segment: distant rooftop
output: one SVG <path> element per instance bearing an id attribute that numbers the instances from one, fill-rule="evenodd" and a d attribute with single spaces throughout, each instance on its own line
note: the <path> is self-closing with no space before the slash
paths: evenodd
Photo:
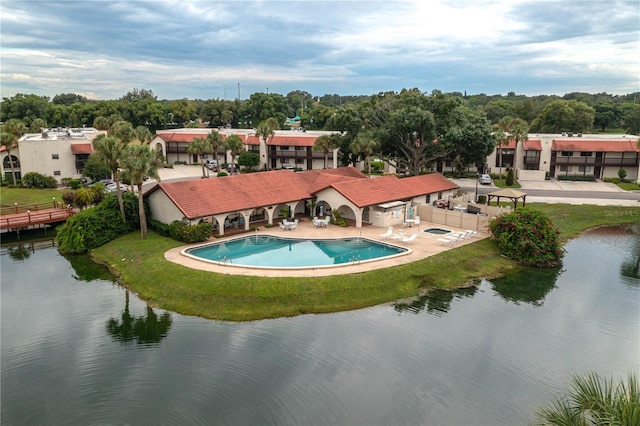
<path id="1" fill-rule="evenodd" d="M 21 141 L 33 141 L 56 140 L 92 140 L 99 134 L 104 132 L 98 130 L 93 127 L 74 128 L 59 127 L 55 128 L 42 129 L 41 133 L 28 133 L 22 136 Z"/>

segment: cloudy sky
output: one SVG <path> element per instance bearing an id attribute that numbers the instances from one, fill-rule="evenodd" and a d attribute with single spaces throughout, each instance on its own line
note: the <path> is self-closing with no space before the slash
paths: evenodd
<path id="1" fill-rule="evenodd" d="M 151 90 L 161 99 L 235 99 L 239 94 L 244 99 L 254 92 L 286 93 L 301 89 L 317 96 L 326 94 L 361 95 L 416 87 L 427 92 L 433 90 L 496 94 L 563 94 L 574 91 L 621 94 L 640 91 L 640 2 L 600 0 L 572 1 L 537 0 L 295 1 L 198 1 L 176 0 L 98 1 L 2 0 L 0 4 L 0 85 L 2 98 L 25 92 L 49 96 L 62 93 L 77 93 L 95 99 L 116 99 L 134 88 Z"/>

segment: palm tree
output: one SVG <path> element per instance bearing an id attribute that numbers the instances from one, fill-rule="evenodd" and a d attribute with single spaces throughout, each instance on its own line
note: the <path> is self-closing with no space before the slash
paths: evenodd
<path id="1" fill-rule="evenodd" d="M 368 172 L 369 178 L 371 175 L 371 165 L 370 156 L 376 152 L 379 148 L 380 144 L 376 139 L 372 131 L 368 130 L 360 131 L 350 146 L 351 151 L 356 155 L 360 154 L 364 154 L 366 163 L 368 167 Z"/>
<path id="2" fill-rule="evenodd" d="M 232 162 L 233 168 L 235 168 L 235 158 L 243 148 L 243 142 L 241 138 L 235 134 L 227 136 L 223 144 L 225 151 L 230 151 Z"/>
<path id="3" fill-rule="evenodd" d="M 329 135 L 320 135 L 315 141 L 312 150 L 318 152 L 324 152 L 324 168 L 327 169 L 328 155 L 329 151 L 334 150 L 337 146 L 333 138 Z"/>
<path id="4" fill-rule="evenodd" d="M 94 146 L 96 154 L 102 162 L 106 163 L 110 170 L 111 170 L 112 176 L 116 184 L 116 193 L 120 209 L 123 219 L 125 219 L 124 207 L 120 185 L 120 175 L 119 170 L 127 144 L 122 141 L 117 137 L 112 135 L 108 136 L 104 135 L 98 135 L 94 140 Z"/>
<path id="5" fill-rule="evenodd" d="M 612 379 L 601 378 L 595 372 L 589 372 L 583 377 L 573 377 L 571 392 L 555 400 L 550 407 L 543 408 L 537 413 L 542 425 L 640 425 L 640 387 L 636 376 L 632 373 L 628 374 L 626 384 L 623 380 L 616 384 Z"/>
<path id="6" fill-rule="evenodd" d="M 13 157 L 10 150 L 15 146 L 17 146 L 18 141 L 27 131 L 26 125 L 17 119 L 10 119 L 2 125 L 0 136 L 0 140 L 3 146 L 4 145 L 8 155 L 13 182 L 13 186 L 17 184 L 14 166 Z"/>
<path id="7" fill-rule="evenodd" d="M 508 132 L 509 124 L 511 117 L 503 117 L 494 127 L 494 132 L 496 139 L 499 158 L 499 179 L 502 180 L 502 146 L 507 146 L 511 137 Z"/>
<path id="8" fill-rule="evenodd" d="M 198 156 L 200 160 L 201 160 L 203 155 L 208 153 L 212 151 L 211 145 L 207 138 L 195 137 L 192 141 L 187 148 L 187 153 Z M 202 178 L 206 178 L 205 169 L 205 162 L 201 161 L 202 174 Z"/>
<path id="9" fill-rule="evenodd" d="M 271 118 L 267 120 L 260 123 L 256 129 L 256 134 L 264 144 L 265 148 L 266 156 L 266 169 L 269 170 L 270 168 L 270 164 L 268 145 L 268 140 L 275 135 L 275 130 L 279 127 L 276 120 Z"/>
<path id="10" fill-rule="evenodd" d="M 137 126 L 134 130 L 135 139 L 141 144 L 145 145 L 150 143 L 149 142 L 153 139 L 153 136 L 150 130 L 145 126 L 139 125 L 141 126 Z"/>
<path id="11" fill-rule="evenodd" d="M 516 168 L 518 159 L 518 145 L 528 140 L 528 126 L 527 122 L 519 118 L 513 118 L 509 124 L 509 131 L 511 135 L 515 142 L 514 161 L 513 167 Z"/>
<path id="12" fill-rule="evenodd" d="M 160 181 L 158 170 L 161 164 L 157 157 L 155 152 L 147 145 L 131 145 L 126 148 L 123 164 L 129 172 L 131 179 L 131 183 L 137 187 L 138 199 L 138 206 L 140 222 L 141 238 L 145 239 L 147 232 L 147 227 L 146 214 L 144 209 L 142 185 L 146 176 L 152 177 L 158 181 Z"/>
<path id="13" fill-rule="evenodd" d="M 212 153 L 213 159 L 217 161 L 218 157 L 218 150 L 222 142 L 221 134 L 216 131 L 212 131 L 212 132 L 208 134 L 206 138 L 211 147 L 211 151 Z"/>
<path id="14" fill-rule="evenodd" d="M 113 123 L 109 130 L 109 134 L 114 136 L 118 138 L 125 144 L 129 144 L 136 136 L 135 131 L 130 122 L 121 120 Z"/>

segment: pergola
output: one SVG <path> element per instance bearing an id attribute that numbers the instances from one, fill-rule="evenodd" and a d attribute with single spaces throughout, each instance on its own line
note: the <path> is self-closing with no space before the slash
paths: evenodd
<path id="1" fill-rule="evenodd" d="M 504 188 L 487 194 L 488 198 L 487 204 L 489 204 L 492 198 L 497 197 L 498 206 L 500 202 L 500 198 L 509 198 L 514 204 L 514 209 L 517 208 L 517 204 L 519 199 L 521 198 L 523 207 L 525 206 L 526 202 L 526 193 L 509 188 Z"/>

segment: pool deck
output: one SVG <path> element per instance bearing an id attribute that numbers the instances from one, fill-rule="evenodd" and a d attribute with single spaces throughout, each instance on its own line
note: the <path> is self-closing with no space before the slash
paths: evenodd
<path id="1" fill-rule="evenodd" d="M 184 249 L 214 242 L 219 242 L 244 236 L 256 235 L 256 232 L 248 232 L 243 234 L 220 238 L 211 238 L 206 242 L 190 245 L 180 246 L 165 252 L 165 259 L 186 267 L 229 275 L 239 275 L 273 277 L 312 277 L 360 273 L 372 270 L 392 267 L 416 261 L 444 251 L 465 245 L 489 237 L 486 233 L 477 233 L 470 238 L 451 244 L 438 241 L 443 235 L 424 233 L 423 229 L 433 227 L 450 229 L 454 232 L 465 230 L 423 221 L 419 226 L 404 227 L 404 235 L 409 236 L 414 233 L 418 234 L 417 238 L 409 244 L 404 244 L 379 237 L 387 230 L 373 226 L 367 226 L 360 228 L 329 225 L 324 228 L 315 228 L 309 218 L 302 218 L 296 230 L 284 231 L 277 227 L 268 228 L 262 227 L 257 231 L 257 235 L 269 235 L 284 236 L 294 238 L 336 238 L 359 237 L 375 240 L 411 249 L 411 253 L 393 258 L 375 261 L 341 265 L 333 267 L 298 269 L 289 269 L 249 268 L 208 262 L 194 259 L 180 253 Z M 396 232 L 402 228 L 402 226 L 393 228 Z"/>

